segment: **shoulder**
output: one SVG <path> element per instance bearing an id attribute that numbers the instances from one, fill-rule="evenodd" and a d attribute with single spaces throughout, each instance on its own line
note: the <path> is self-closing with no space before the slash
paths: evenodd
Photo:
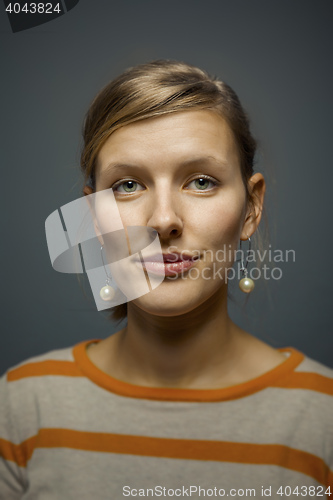
<path id="1" fill-rule="evenodd" d="M 60 423 L 63 414 L 73 402 L 73 398 L 77 397 L 86 382 L 86 378 L 75 361 L 73 353 L 74 346 L 50 351 L 41 355 L 32 357 L 18 364 L 7 371 L 0 379 L 0 398 L 1 402 L 0 409 L 0 438 L 13 433 L 13 442 L 22 442 L 30 436 L 37 434 L 39 428 L 50 425 L 50 419 L 57 418 Z M 54 420 L 53 426 L 56 425 Z"/>
<path id="2" fill-rule="evenodd" d="M 73 356 L 73 346 L 61 349 L 53 350 L 37 356 L 32 357 L 10 368 L 0 379 L 0 396 L 2 400 L 7 402 L 7 407 L 11 409 L 14 413 L 18 413 L 21 408 L 25 407 L 25 414 L 29 409 L 29 407 L 36 406 L 36 400 L 45 397 L 59 385 L 63 385 L 65 380 L 69 377 L 73 378 L 82 376 Z"/>
<path id="3" fill-rule="evenodd" d="M 64 349 L 53 350 L 43 354 L 29 358 L 24 361 L 19 363 L 6 371 L 0 378 L 0 392 L 3 397 L 12 400 L 14 405 L 24 401 L 30 392 L 29 388 L 37 386 L 41 380 L 44 380 L 46 376 L 53 376 L 70 374 L 75 372 L 75 361 L 72 353 L 73 347 L 63 348 Z"/>
<path id="4" fill-rule="evenodd" d="M 14 366 L 7 371 L 4 376 L 7 380 L 8 383 L 33 377 L 40 377 L 44 375 L 53 375 L 70 373 L 73 369 L 75 365 L 73 354 L 73 347 L 65 347 L 67 348 L 53 350 L 40 355 L 29 358 L 22 362 Z"/>
<path id="5" fill-rule="evenodd" d="M 302 373 L 313 373 L 318 374 L 329 379 L 333 381 L 333 368 L 331 368 L 305 355 L 303 355 L 303 360 L 297 368 L 296 371 Z"/>
<path id="6" fill-rule="evenodd" d="M 286 377 L 281 379 L 281 384 L 288 388 L 302 389 L 306 391 L 310 391 L 312 393 L 318 393 L 329 396 L 333 396 L 333 369 L 322 364 L 323 363 L 318 362 L 294 349 L 285 349 L 291 351 L 290 357 L 297 359 L 296 365 L 293 370 L 286 373 Z"/>
<path id="7" fill-rule="evenodd" d="M 280 376 L 273 380 L 271 386 L 271 395 L 275 403 L 279 405 L 281 412 L 298 426 L 303 426 L 308 428 L 309 436 L 321 432 L 326 440 L 327 436 L 333 436 L 333 370 L 317 361 L 314 360 L 294 349 L 284 349 L 290 352 L 288 363 L 291 365 L 294 359 L 294 366 L 290 369 L 281 372 Z"/>
<path id="8" fill-rule="evenodd" d="M 28 358 L 7 370 L 5 376 L 9 382 L 30 376 L 37 376 L 37 371 L 43 372 L 47 373 L 47 368 L 55 367 L 66 366 L 66 363 L 74 363 L 73 351 L 73 347 L 64 348 L 50 351 L 43 354 Z"/>

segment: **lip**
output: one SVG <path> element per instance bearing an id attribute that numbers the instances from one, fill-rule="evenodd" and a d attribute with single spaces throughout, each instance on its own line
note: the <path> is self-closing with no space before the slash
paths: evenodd
<path id="1" fill-rule="evenodd" d="M 188 253 L 180 252 L 176 252 L 172 253 L 168 253 L 158 254 L 147 257 L 144 258 L 143 266 L 146 271 L 153 274 L 167 276 L 175 276 L 183 272 L 187 271 L 193 267 L 198 259 L 198 255 L 192 255 Z M 161 258 L 161 257 L 163 257 L 163 262 Z"/>

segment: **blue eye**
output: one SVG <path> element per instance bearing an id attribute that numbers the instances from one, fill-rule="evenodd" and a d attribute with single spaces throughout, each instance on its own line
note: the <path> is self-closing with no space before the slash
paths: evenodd
<path id="1" fill-rule="evenodd" d="M 112 189 L 117 192 L 124 193 L 133 193 L 141 190 L 145 188 L 135 181 L 131 180 L 127 180 L 117 184 L 115 184 Z"/>
<path id="2" fill-rule="evenodd" d="M 215 183 L 213 179 L 206 177 L 201 176 L 196 179 L 195 179 L 188 184 L 188 189 L 193 183 L 194 185 L 194 189 L 203 191 L 207 191 L 211 189 L 216 186 L 216 181 Z"/>

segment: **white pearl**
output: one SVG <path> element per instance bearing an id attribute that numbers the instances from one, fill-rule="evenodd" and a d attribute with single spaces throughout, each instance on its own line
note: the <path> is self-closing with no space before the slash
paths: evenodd
<path id="1" fill-rule="evenodd" d="M 111 287 L 107 285 L 100 290 L 100 297 L 105 301 L 110 301 L 114 298 L 115 294 L 115 290 Z"/>
<path id="2" fill-rule="evenodd" d="M 239 281 L 239 286 L 242 291 L 246 293 L 250 293 L 254 288 L 254 281 L 251 279 L 246 277 Z"/>

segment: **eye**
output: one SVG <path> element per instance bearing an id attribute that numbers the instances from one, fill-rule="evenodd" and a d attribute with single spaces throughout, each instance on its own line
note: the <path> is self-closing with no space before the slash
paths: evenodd
<path id="1" fill-rule="evenodd" d="M 208 176 L 201 176 L 193 180 L 188 183 L 186 189 L 193 189 L 203 191 L 208 191 L 212 189 L 217 185 L 217 181 L 216 181 L 212 178 Z"/>
<path id="2" fill-rule="evenodd" d="M 145 188 L 137 182 L 133 180 L 126 180 L 124 181 L 120 181 L 112 186 L 113 191 L 120 193 L 123 193 L 128 194 L 143 190 Z"/>

